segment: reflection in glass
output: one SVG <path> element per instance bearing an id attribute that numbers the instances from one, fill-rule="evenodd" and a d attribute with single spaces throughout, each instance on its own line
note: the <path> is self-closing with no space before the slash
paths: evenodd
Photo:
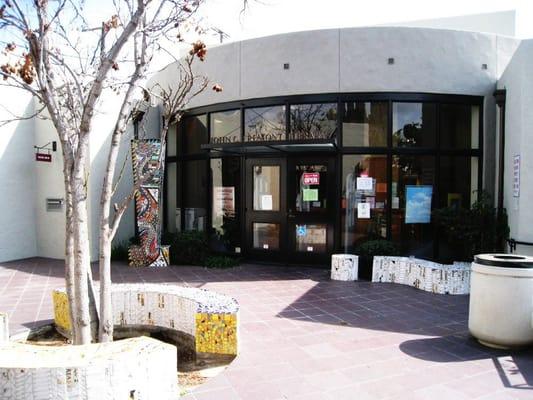
<path id="1" fill-rule="evenodd" d="M 166 146 L 167 156 L 176 156 L 177 154 L 177 125 L 175 124 L 169 128 L 167 135 L 167 144 Z"/>
<path id="2" fill-rule="evenodd" d="M 280 203 L 280 166 L 253 166 L 253 202 L 254 210 L 261 211 L 279 211 Z"/>
<path id="3" fill-rule="evenodd" d="M 344 110 L 342 125 L 343 146 L 364 147 L 387 147 L 388 104 L 384 102 L 349 102 L 343 104 Z"/>
<path id="4" fill-rule="evenodd" d="M 241 132 L 240 110 L 229 110 L 210 114 L 210 132 L 211 134 L 210 143 L 215 144 L 240 142 L 241 140 L 240 136 Z"/>
<path id="5" fill-rule="evenodd" d="M 335 136 L 337 128 L 337 104 L 332 103 L 326 104 L 303 104 L 290 106 L 290 140 L 330 139 Z"/>
<path id="6" fill-rule="evenodd" d="M 296 189 L 295 207 L 297 212 L 311 212 L 322 211 L 326 209 L 327 205 L 328 184 L 327 179 L 327 165 L 297 165 L 295 173 Z"/>
<path id="7" fill-rule="evenodd" d="M 183 187 L 186 188 L 183 193 L 185 221 L 184 230 L 193 230 L 204 231 L 206 227 L 206 220 L 207 216 L 206 212 L 207 206 L 207 160 L 196 160 L 183 163 L 184 171 L 184 183 Z"/>
<path id="8" fill-rule="evenodd" d="M 270 250 L 279 250 L 280 225 L 272 223 L 253 223 L 253 247 L 257 249 Z"/>
<path id="9" fill-rule="evenodd" d="M 253 142 L 256 141 L 271 141 L 286 140 L 286 117 L 285 106 L 273 106 L 271 107 L 249 108 L 245 110 L 245 141 Z"/>
<path id="10" fill-rule="evenodd" d="M 394 147 L 434 147 L 436 143 L 436 105 L 428 103 L 393 103 L 393 125 L 392 138 Z"/>
<path id="11" fill-rule="evenodd" d="M 166 177 L 167 181 L 166 194 L 166 219 L 167 217 L 166 226 L 166 231 L 174 233 L 181 230 L 181 209 L 179 205 L 179 198 L 177 195 L 177 188 L 181 189 L 181 185 L 178 184 L 177 163 L 175 162 L 167 163 L 166 170 Z"/>
<path id="12" fill-rule="evenodd" d="M 240 161 L 238 157 L 226 157 L 218 159 L 211 159 L 210 163 L 212 182 L 212 236 L 211 245 L 214 250 L 219 251 L 227 251 L 234 252 L 236 247 L 240 247 L 240 190 Z"/>
<path id="13" fill-rule="evenodd" d="M 342 213 L 342 243 L 346 252 L 354 251 L 357 246 L 369 240 L 387 237 L 387 155 L 344 155 L 342 163 L 342 174 L 343 180 L 341 205 Z M 367 215 L 358 203 L 369 204 L 370 211 Z"/>
<path id="14" fill-rule="evenodd" d="M 207 124 L 207 117 L 204 113 L 204 115 L 188 117 L 183 119 L 183 130 L 185 142 L 184 151 L 189 154 L 202 152 L 200 145 L 207 144 L 208 139 Z"/>
<path id="15" fill-rule="evenodd" d="M 453 216 L 453 210 L 458 212 L 462 209 L 470 208 L 472 204 L 478 199 L 478 157 L 449 156 L 441 156 L 440 160 L 439 203 L 439 208 L 450 207 Z M 456 242 L 449 242 L 446 234 L 441 233 L 439 237 L 438 258 L 440 262 L 449 263 L 456 260 L 461 251 Z M 462 253 L 462 257 L 466 256 Z"/>
<path id="16" fill-rule="evenodd" d="M 424 193 L 428 193 L 430 187 L 434 198 L 435 157 L 429 156 L 419 156 L 403 155 L 401 156 L 393 156 L 392 173 L 392 201 L 391 205 L 392 211 L 391 232 L 393 240 L 399 244 L 403 254 L 426 258 L 431 258 L 433 254 L 433 224 L 431 220 L 427 223 L 407 223 L 406 218 L 406 208 L 410 207 L 409 214 L 421 214 L 414 208 L 419 207 L 432 207 L 435 203 L 432 198 L 421 203 L 417 200 L 425 200 L 416 195 L 416 187 L 423 187 L 419 190 Z M 407 187 L 415 188 L 408 193 Z M 430 210 L 421 210 L 427 214 Z"/>
<path id="17" fill-rule="evenodd" d="M 479 144 L 479 120 L 480 116 L 479 111 L 479 106 L 475 106 L 460 104 L 442 104 L 440 107 L 440 144 L 442 148 L 465 149 L 478 148 Z"/>
<path id="18" fill-rule="evenodd" d="M 440 161 L 439 203 L 439 207 L 469 208 L 477 199 L 476 191 L 478 190 L 478 161 L 477 157 L 445 156 L 441 156 Z"/>
<path id="19" fill-rule="evenodd" d="M 326 251 L 327 226 L 324 224 L 304 224 L 295 226 L 296 247 L 295 251 L 304 252 L 325 253 Z"/>

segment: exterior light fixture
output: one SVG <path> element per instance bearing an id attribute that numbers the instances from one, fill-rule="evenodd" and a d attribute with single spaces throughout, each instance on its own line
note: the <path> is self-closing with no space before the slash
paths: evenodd
<path id="1" fill-rule="evenodd" d="M 283 66 L 284 70 L 289 70 L 290 68 L 290 64 L 288 63 L 284 63 Z"/>
<path id="2" fill-rule="evenodd" d="M 393 65 L 395 63 L 395 59 L 391 57 L 392 58 L 388 58 L 388 63 L 389 65 Z"/>
<path id="3" fill-rule="evenodd" d="M 488 69 L 488 65 L 485 63 L 484 62 L 481 66 L 482 70 L 486 70 Z"/>

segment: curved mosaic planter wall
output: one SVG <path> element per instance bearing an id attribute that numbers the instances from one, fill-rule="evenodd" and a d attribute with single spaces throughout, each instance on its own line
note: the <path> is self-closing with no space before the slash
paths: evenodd
<path id="1" fill-rule="evenodd" d="M 194 338 L 194 346 L 197 353 L 207 353 L 237 355 L 238 351 L 238 314 L 239 308 L 236 300 L 228 296 L 202 289 L 156 284 L 114 284 L 112 298 L 115 326 L 121 327 L 136 326 L 150 326 L 164 328 L 169 330 L 183 333 Z M 65 290 L 54 290 L 53 295 L 55 325 L 61 333 L 68 336 L 71 328 L 66 294 Z"/>
<path id="2" fill-rule="evenodd" d="M 112 400 L 116 399 L 145 400 L 177 399 L 179 395 L 176 375 L 177 355 L 175 346 L 147 337 L 140 337 L 109 343 L 78 346 L 40 346 L 11 342 L 0 343 L 0 400 L 11 400 L 75 399 L 80 400 Z"/>
<path id="3" fill-rule="evenodd" d="M 470 290 L 470 263 L 460 262 L 456 262 L 451 265 L 447 265 L 419 259 L 408 257 L 373 256 L 373 265 L 372 282 L 388 282 L 408 285 L 426 291 L 439 294 L 451 294 L 456 295 L 469 294 Z"/>

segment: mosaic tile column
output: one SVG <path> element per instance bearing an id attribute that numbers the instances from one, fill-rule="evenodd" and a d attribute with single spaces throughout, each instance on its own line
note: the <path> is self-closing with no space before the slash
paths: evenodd
<path id="1" fill-rule="evenodd" d="M 160 236 L 161 216 L 160 209 L 162 193 L 162 185 L 164 173 L 164 162 L 160 162 L 160 156 L 165 150 L 160 141 L 155 139 L 147 140 L 133 140 L 131 145 L 133 169 L 133 175 L 134 185 L 141 184 L 135 195 L 136 220 L 138 235 L 140 241 L 139 245 L 132 245 L 129 250 L 129 266 L 142 267 L 146 266 L 153 267 L 164 267 L 169 265 L 169 247 L 160 245 Z"/>
<path id="2" fill-rule="evenodd" d="M 349 254 L 332 254 L 331 278 L 332 280 L 349 281 L 354 281 L 358 279 L 358 256 Z"/>

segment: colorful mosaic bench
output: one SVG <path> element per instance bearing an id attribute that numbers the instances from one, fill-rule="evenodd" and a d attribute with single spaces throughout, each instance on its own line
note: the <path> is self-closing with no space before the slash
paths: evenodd
<path id="1" fill-rule="evenodd" d="M 187 335 L 193 339 L 196 353 L 204 353 L 238 355 L 238 320 L 239 306 L 234 298 L 203 289 L 157 284 L 114 284 L 112 294 L 112 299 L 114 318 L 114 323 L 117 328 L 134 326 L 151 327 L 157 327 Z M 61 333 L 68 337 L 71 328 L 66 294 L 65 290 L 54 290 L 53 295 L 55 325 Z"/>
<path id="2" fill-rule="evenodd" d="M 451 265 L 440 264 L 435 262 L 408 257 L 373 256 L 373 267 L 372 282 L 385 282 L 398 283 L 411 286 L 426 291 L 439 294 L 451 294 L 455 295 L 468 294 L 470 291 L 470 263 L 464 262 L 455 262 Z"/>

